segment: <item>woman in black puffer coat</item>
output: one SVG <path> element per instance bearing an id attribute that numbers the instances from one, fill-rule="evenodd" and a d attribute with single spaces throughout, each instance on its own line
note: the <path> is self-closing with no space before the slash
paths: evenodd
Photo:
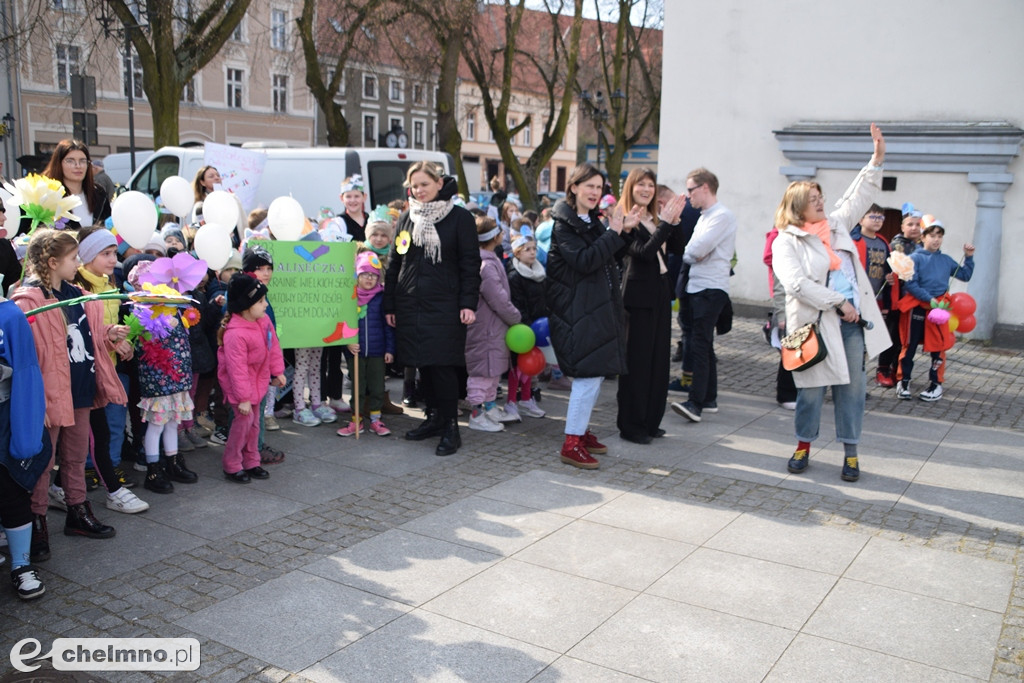
<path id="1" fill-rule="evenodd" d="M 480 287 L 480 255 L 473 214 L 451 202 L 457 191 L 455 180 L 441 175 L 431 162 L 416 162 L 409 169 L 405 186 L 410 190 L 409 209 L 400 216 L 386 276 L 383 307 L 388 323 L 396 328 L 397 347 L 396 360 L 404 365 L 418 368 L 427 409 L 427 421 L 406 434 L 408 440 L 419 440 L 442 435 L 436 455 L 451 455 L 461 444 L 457 420 L 457 405 L 460 389 L 459 368 L 465 366 L 466 326 L 474 322 Z"/>
<path id="2" fill-rule="evenodd" d="M 566 199 L 557 203 L 552 212 L 554 223 L 547 265 L 547 294 L 551 340 L 559 365 L 565 374 L 574 378 L 566 420 L 566 439 L 561 451 L 562 462 L 586 469 L 596 469 L 600 464 L 591 455 L 608 451 L 587 428 L 591 413 L 599 394 L 601 382 L 606 375 L 621 375 L 627 371 L 626 357 L 625 314 L 621 297 L 619 272 L 615 257 L 631 240 L 629 233 L 640 220 L 636 211 L 624 217 L 620 211 L 613 212 L 607 227 L 599 221 L 597 209 L 604 185 L 604 175 L 591 164 L 582 164 L 574 170 L 569 180 Z"/>

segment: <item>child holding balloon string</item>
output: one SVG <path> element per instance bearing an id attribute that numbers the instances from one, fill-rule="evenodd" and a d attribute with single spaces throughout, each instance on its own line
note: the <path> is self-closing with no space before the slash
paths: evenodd
<path id="1" fill-rule="evenodd" d="M 513 240 L 512 245 L 513 257 L 508 275 L 512 303 L 520 312 L 523 323 L 533 326 L 543 320 L 545 324 L 548 310 L 544 289 L 545 270 L 537 259 L 537 245 L 531 229 L 524 225 L 521 229 L 520 236 Z M 517 416 L 521 414 L 535 418 L 542 418 L 546 414 L 537 404 L 532 395 L 532 386 L 533 376 L 523 373 L 518 366 L 517 359 L 513 357 L 509 368 L 508 381 L 508 398 L 505 408 L 506 413 Z"/>
<path id="2" fill-rule="evenodd" d="M 481 262 L 481 279 L 479 299 L 475 322 L 468 326 L 466 344 L 467 400 L 472 406 L 468 428 L 481 431 L 496 432 L 504 430 L 504 423 L 521 421 L 518 414 L 511 414 L 496 405 L 497 389 L 501 376 L 509 367 L 509 352 L 505 339 L 508 328 L 521 322 L 521 313 L 512 303 L 507 275 L 495 251 L 501 245 L 503 232 L 492 217 L 480 216 L 476 220 Z"/>

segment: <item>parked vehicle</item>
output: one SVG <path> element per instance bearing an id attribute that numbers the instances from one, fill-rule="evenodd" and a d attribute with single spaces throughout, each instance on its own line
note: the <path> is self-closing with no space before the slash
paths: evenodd
<path id="1" fill-rule="evenodd" d="M 362 174 L 367 188 L 367 212 L 377 205 L 405 198 L 404 181 L 407 168 L 415 161 L 428 160 L 440 164 L 448 174 L 455 165 L 446 153 L 421 150 L 382 148 L 337 148 L 273 148 L 254 150 L 266 154 L 267 158 L 256 194 L 256 205 L 266 207 L 278 196 L 290 195 L 300 203 L 308 216 L 316 216 L 322 207 L 330 207 L 337 212 L 341 210 L 339 195 L 340 183 L 347 176 Z M 191 182 L 199 168 L 205 164 L 203 147 L 165 147 L 156 151 L 137 171 L 128 182 L 129 189 L 143 192 L 155 197 L 159 194 L 161 183 L 169 176 L 182 176 Z M 222 174 L 231 169 L 219 168 Z"/>
<path id="2" fill-rule="evenodd" d="M 113 182 L 117 185 L 125 186 L 128 182 L 132 174 L 131 169 L 131 152 L 109 154 L 103 158 L 103 163 L 104 169 Z M 146 160 L 154 154 L 153 150 L 137 150 L 134 152 L 136 169 L 143 165 Z"/>

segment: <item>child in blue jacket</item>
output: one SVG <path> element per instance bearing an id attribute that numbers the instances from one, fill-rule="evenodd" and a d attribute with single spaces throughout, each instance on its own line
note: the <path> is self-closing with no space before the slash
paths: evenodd
<path id="1" fill-rule="evenodd" d="M 922 302 L 928 302 L 947 293 L 951 277 L 968 282 L 973 274 L 974 263 L 973 256 L 975 249 L 973 244 L 968 243 L 964 245 L 965 256 L 963 266 L 941 251 L 944 234 L 942 222 L 934 219 L 922 232 L 923 248 L 916 249 L 911 255 L 914 265 L 914 274 L 904 287 L 906 293 Z M 925 349 L 929 350 L 926 341 L 926 318 L 929 308 L 918 306 L 907 312 L 901 327 L 901 335 L 904 341 L 900 358 L 900 381 L 897 388 L 897 397 L 906 400 L 912 398 L 909 386 L 914 363 L 914 357 L 918 345 L 925 343 Z M 929 387 L 918 395 L 920 399 L 926 401 L 938 401 L 943 394 L 942 383 L 944 378 L 945 350 L 930 350 L 932 361 L 929 373 Z"/>
<path id="2" fill-rule="evenodd" d="M 385 365 L 394 361 L 395 341 L 393 328 L 386 324 L 382 304 L 383 300 L 382 269 L 378 256 L 371 251 L 362 251 L 356 257 L 356 290 L 359 308 L 359 319 L 358 342 L 347 346 L 352 355 L 349 359 L 349 376 L 353 378 L 353 396 L 367 397 L 367 406 L 370 416 L 369 429 L 379 436 L 387 436 L 391 433 L 381 420 L 381 412 L 385 398 Z M 362 431 L 362 417 L 353 410 L 351 422 L 337 431 L 338 436 L 347 437 Z M 355 381 L 355 362 L 359 362 L 358 386 Z"/>

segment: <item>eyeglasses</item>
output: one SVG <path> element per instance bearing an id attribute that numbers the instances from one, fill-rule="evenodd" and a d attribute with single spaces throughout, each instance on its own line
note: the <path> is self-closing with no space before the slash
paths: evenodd
<path id="1" fill-rule="evenodd" d="M 79 159 L 65 158 L 62 163 L 74 167 L 83 167 L 88 166 L 90 160 L 86 159 Z"/>
<path id="2" fill-rule="evenodd" d="M 817 196 L 808 196 L 808 204 L 825 204 L 825 199 L 823 195 Z"/>
<path id="3" fill-rule="evenodd" d="M 878 221 L 884 221 L 885 217 L 884 215 L 874 214 L 870 214 L 865 217 L 868 219 Z"/>
<path id="4" fill-rule="evenodd" d="M 685 188 L 687 195 L 688 195 L 692 194 L 695 190 L 699 189 L 703 184 L 691 187 L 687 187 Z"/>

